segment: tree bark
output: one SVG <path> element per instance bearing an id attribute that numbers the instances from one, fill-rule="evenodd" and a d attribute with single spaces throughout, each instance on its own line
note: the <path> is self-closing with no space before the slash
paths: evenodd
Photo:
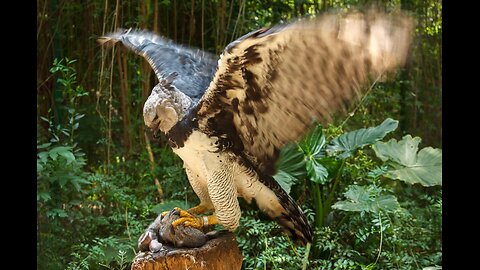
<path id="1" fill-rule="evenodd" d="M 205 270 L 209 269 L 226 270 L 230 270 L 241 269 L 242 263 L 242 255 L 240 251 L 234 234 L 226 231 L 220 231 L 216 237 L 211 239 L 203 246 L 199 248 L 191 248 L 187 249 L 183 248 L 176 248 L 165 246 L 165 250 L 161 250 L 155 253 L 147 252 L 140 252 L 134 259 L 132 265 L 131 270 L 181 270 L 187 269 L 192 270 Z"/>

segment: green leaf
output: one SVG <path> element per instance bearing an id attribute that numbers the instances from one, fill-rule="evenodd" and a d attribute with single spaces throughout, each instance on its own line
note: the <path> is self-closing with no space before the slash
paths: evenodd
<path id="1" fill-rule="evenodd" d="M 45 144 L 37 145 L 37 149 L 43 149 L 48 147 L 52 144 L 50 143 L 43 143 Z"/>
<path id="2" fill-rule="evenodd" d="M 321 158 L 325 156 L 324 149 L 326 141 L 325 137 L 322 130 L 322 126 L 321 125 L 317 125 L 314 130 L 305 137 L 299 144 L 300 147 L 304 153 L 305 156 L 310 157 Z"/>
<path id="3" fill-rule="evenodd" d="M 400 208 L 400 206 L 398 202 L 396 197 L 393 195 L 381 195 L 377 197 L 376 202 L 376 207 L 381 210 L 387 212 L 392 212 Z"/>
<path id="4" fill-rule="evenodd" d="M 282 188 L 283 189 L 289 194 L 291 189 L 291 186 L 295 184 L 297 182 L 297 178 L 290 174 L 284 171 L 278 171 L 273 177 Z"/>
<path id="5" fill-rule="evenodd" d="M 381 211 L 388 212 L 392 212 L 400 208 L 397 198 L 393 195 L 389 195 L 381 194 L 378 188 L 374 188 L 370 186 L 365 187 L 363 186 L 352 185 L 347 192 L 343 195 L 348 199 L 344 201 L 339 201 L 332 206 L 332 208 L 345 211 L 362 212 L 370 212 L 375 213 Z"/>
<path id="6" fill-rule="evenodd" d="M 78 120 L 84 117 L 86 115 L 84 114 L 80 114 L 75 116 L 75 120 Z"/>
<path id="7" fill-rule="evenodd" d="M 48 154 L 49 155 L 51 159 L 55 161 L 57 159 L 58 155 L 58 153 L 56 152 L 49 151 Z"/>
<path id="8" fill-rule="evenodd" d="M 60 175 L 56 180 L 57 180 L 59 185 L 60 185 L 61 188 L 63 188 L 69 179 L 67 177 L 63 176 Z"/>
<path id="9" fill-rule="evenodd" d="M 347 158 L 352 154 L 354 150 L 374 143 L 382 139 L 389 133 L 395 130 L 398 126 L 398 121 L 393 119 L 387 118 L 383 123 L 375 127 L 365 128 L 345 133 L 333 139 L 327 147 L 327 152 L 330 155 L 337 155 L 338 158 L 343 159 Z"/>
<path id="10" fill-rule="evenodd" d="M 372 202 L 368 193 L 363 186 L 352 185 L 349 189 L 344 195 L 349 200 L 345 201 L 339 201 L 334 204 L 331 208 L 346 211 L 369 211 L 371 210 L 370 206 Z"/>
<path id="11" fill-rule="evenodd" d="M 417 153 L 419 144 L 421 140 L 419 137 L 412 138 L 411 135 L 405 135 L 399 143 L 394 139 L 387 142 L 378 142 L 372 146 L 377 156 L 383 161 L 389 161 L 390 168 L 384 174 L 385 177 L 401 180 L 411 184 L 418 183 L 424 186 L 442 185 L 442 153 L 441 149 L 435 149 L 431 147 L 424 148 Z"/>
<path id="12" fill-rule="evenodd" d="M 300 179 L 306 177 L 305 162 L 303 154 L 298 148 L 297 144 L 290 144 L 281 149 L 279 157 L 276 166 L 278 170 L 276 174 L 273 177 L 287 193 L 289 193 L 292 185 L 296 183 Z"/>
<path id="13" fill-rule="evenodd" d="M 308 175 L 311 181 L 321 184 L 324 184 L 328 182 L 328 172 L 326 168 L 320 163 L 319 159 L 313 158 L 311 159 L 307 159 L 306 163 L 306 167 Z"/>
<path id="14" fill-rule="evenodd" d="M 48 155 L 50 153 L 46 152 L 40 152 L 38 155 L 38 156 L 42 163 L 46 164 L 47 163 Z"/>
<path id="15" fill-rule="evenodd" d="M 37 173 L 41 172 L 41 170 L 42 172 L 44 168 L 40 163 L 39 164 L 37 160 Z"/>
<path id="16" fill-rule="evenodd" d="M 75 157 L 71 151 L 72 148 L 68 146 L 57 146 L 49 151 L 49 153 L 50 157 L 54 160 L 56 160 L 58 154 L 59 155 L 63 157 L 67 160 L 67 164 L 69 164 L 74 161 L 75 161 Z"/>
<path id="17" fill-rule="evenodd" d="M 45 191 L 42 191 L 37 193 L 37 201 L 41 201 L 40 200 L 45 202 L 51 199 L 51 197 L 50 193 Z"/>
<path id="18" fill-rule="evenodd" d="M 68 130 L 64 129 L 61 130 L 61 131 L 64 135 L 69 136 L 70 136 L 70 134 Z"/>
<path id="19" fill-rule="evenodd" d="M 60 209 L 56 208 L 58 209 L 53 209 L 47 212 L 47 216 L 51 218 L 60 217 L 66 217 L 68 216 L 66 212 L 64 210 Z"/>
<path id="20" fill-rule="evenodd" d="M 74 177 L 71 181 L 72 184 L 75 188 L 77 192 L 80 192 L 82 190 L 81 185 L 82 184 L 90 184 L 90 181 L 84 179 L 79 177 Z"/>

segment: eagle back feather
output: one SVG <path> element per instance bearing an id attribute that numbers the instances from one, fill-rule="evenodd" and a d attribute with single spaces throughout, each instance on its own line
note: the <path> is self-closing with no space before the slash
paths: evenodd
<path id="1" fill-rule="evenodd" d="M 366 14 L 358 13 L 344 15 L 340 14 L 327 14 L 311 20 L 298 21 L 290 24 L 261 29 L 250 33 L 229 44 L 224 50 L 212 82 L 196 108 L 199 128 L 208 133 L 219 136 L 226 136 L 232 134 L 230 139 L 264 174 L 271 175 L 275 174 L 275 163 L 278 158 L 279 149 L 287 143 L 298 139 L 305 134 L 314 120 L 324 123 L 332 119 L 333 114 L 346 112 L 346 107 L 353 101 L 358 99 L 366 88 L 369 76 L 375 77 L 393 70 L 406 61 L 414 24 L 411 18 L 402 14 L 390 15 L 371 12 Z"/>

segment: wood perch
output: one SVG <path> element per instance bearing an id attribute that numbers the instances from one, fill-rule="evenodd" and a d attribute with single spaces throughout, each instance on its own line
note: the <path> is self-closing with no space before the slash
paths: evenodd
<path id="1" fill-rule="evenodd" d="M 208 240 L 206 244 L 198 248 L 177 248 L 165 246 L 165 250 L 161 250 L 155 253 L 149 252 L 141 252 L 134 258 L 131 269 L 136 270 L 183 270 L 187 269 L 192 270 L 205 270 L 209 269 L 220 270 L 237 270 L 241 269 L 243 257 L 239 248 L 234 234 L 227 231 L 221 231 L 213 238 Z"/>

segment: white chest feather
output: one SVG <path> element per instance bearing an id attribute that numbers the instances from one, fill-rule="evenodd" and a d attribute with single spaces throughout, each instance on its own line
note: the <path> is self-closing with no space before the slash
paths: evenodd
<path id="1" fill-rule="evenodd" d="M 225 153 L 214 153 L 217 149 L 215 145 L 215 139 L 211 138 L 204 134 L 198 131 L 193 131 L 192 133 L 185 142 L 183 148 L 174 148 L 173 150 L 184 162 L 186 167 L 187 167 L 199 177 L 198 181 L 204 182 L 201 184 L 206 186 L 206 182 L 209 176 L 209 171 L 218 167 L 223 163 L 225 163 L 226 158 Z"/>

